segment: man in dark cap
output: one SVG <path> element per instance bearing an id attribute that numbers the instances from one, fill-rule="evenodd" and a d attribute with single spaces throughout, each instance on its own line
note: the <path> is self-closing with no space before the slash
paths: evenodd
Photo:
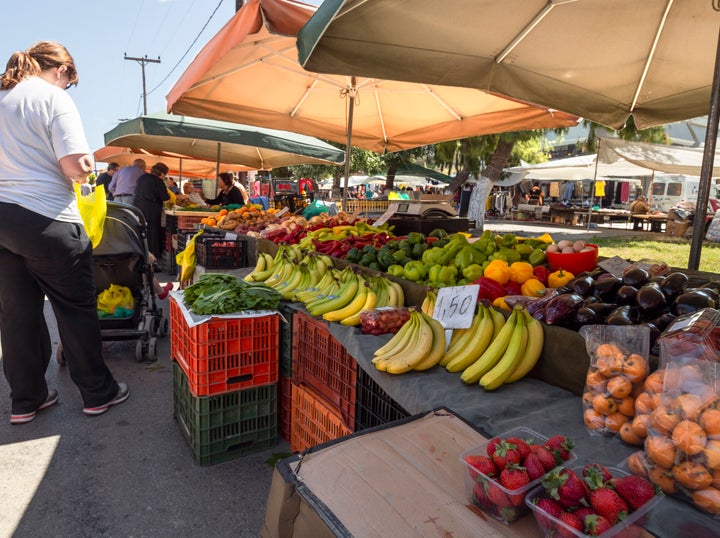
<path id="1" fill-rule="evenodd" d="M 105 191 L 107 200 L 112 200 L 113 196 L 109 189 L 109 185 L 115 173 L 119 168 L 118 163 L 110 162 L 106 170 L 100 174 L 96 180 L 96 187 L 102 185 L 104 186 Z"/>

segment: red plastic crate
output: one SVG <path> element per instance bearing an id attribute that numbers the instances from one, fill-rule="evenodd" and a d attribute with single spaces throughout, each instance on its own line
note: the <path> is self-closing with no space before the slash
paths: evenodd
<path id="1" fill-rule="evenodd" d="M 290 378 L 281 375 L 279 380 L 278 414 L 278 421 L 279 433 L 286 441 L 291 442 L 292 416 L 292 383 Z"/>
<path id="2" fill-rule="evenodd" d="M 293 381 L 292 386 L 292 422 L 290 448 L 292 452 L 300 452 L 317 445 L 351 434 L 353 429 L 347 427 L 338 413 L 331 408 L 322 398 L 307 387 L 296 385 Z"/>
<path id="3" fill-rule="evenodd" d="M 177 215 L 177 226 L 176 224 L 178 230 L 192 230 L 195 228 L 194 224 L 200 224 L 201 220 L 207 216 L 205 215 Z"/>
<path id="4" fill-rule="evenodd" d="M 302 312 L 296 312 L 293 319 L 293 346 L 292 359 L 293 383 L 303 384 L 309 387 L 321 396 L 339 412 L 346 424 L 354 428 L 356 400 L 357 364 L 354 358 L 350 356 L 340 342 L 330 335 L 326 322 L 317 320 Z"/>
<path id="5" fill-rule="evenodd" d="M 196 396 L 208 396 L 277 382 L 279 377 L 279 315 L 273 314 L 259 317 L 213 318 L 197 326 L 189 327 L 176 300 L 172 298 L 170 305 L 171 356 L 182 368 L 188 378 L 191 392 Z"/>

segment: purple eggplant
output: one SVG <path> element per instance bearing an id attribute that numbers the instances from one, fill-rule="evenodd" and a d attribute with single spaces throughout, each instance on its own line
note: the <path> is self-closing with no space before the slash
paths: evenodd
<path id="1" fill-rule="evenodd" d="M 545 322 L 550 325 L 556 324 L 560 324 L 573 321 L 577 312 L 583 305 L 584 301 L 583 297 L 575 293 L 558 295 L 549 301 L 545 309 Z"/>
<path id="2" fill-rule="evenodd" d="M 670 301 L 677 297 L 685 291 L 688 285 L 689 279 L 687 275 L 681 272 L 673 272 L 664 277 L 663 281 L 660 283 L 660 287 L 666 298 Z"/>
<path id="3" fill-rule="evenodd" d="M 659 284 L 651 281 L 640 288 L 637 292 L 635 300 L 637 306 L 643 313 L 656 312 L 666 306 L 666 298 Z"/>
<path id="4" fill-rule="evenodd" d="M 594 290 L 595 295 L 599 297 L 604 301 L 613 300 L 617 291 L 623 284 L 622 279 L 619 278 L 612 275 L 606 277 L 595 281 Z"/>
<path id="5" fill-rule="evenodd" d="M 613 310 L 607 317 L 606 323 L 609 325 L 633 325 L 637 323 L 639 319 L 637 308 L 631 305 L 622 305 Z"/>

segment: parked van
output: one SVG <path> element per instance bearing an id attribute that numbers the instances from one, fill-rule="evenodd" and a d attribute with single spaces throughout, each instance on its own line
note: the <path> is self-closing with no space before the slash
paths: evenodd
<path id="1" fill-rule="evenodd" d="M 651 188 L 651 203 L 652 209 L 657 211 L 666 212 L 674 205 L 682 201 L 691 202 L 696 203 L 700 178 L 695 176 L 673 175 L 661 175 L 654 178 Z M 710 200 L 716 200 L 716 204 L 720 204 L 720 195 L 719 186 L 713 178 L 710 191 Z M 714 213 L 713 207 L 714 203 L 708 203 L 708 211 Z"/>

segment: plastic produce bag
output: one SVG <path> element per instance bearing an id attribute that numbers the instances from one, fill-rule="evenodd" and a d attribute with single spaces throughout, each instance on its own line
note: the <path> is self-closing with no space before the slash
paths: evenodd
<path id="1" fill-rule="evenodd" d="M 86 232 L 94 249 L 98 246 L 102 238 L 107 209 L 106 202 L 106 193 L 103 185 L 97 186 L 94 191 L 87 195 L 81 195 L 81 185 L 78 183 L 74 183 L 74 189 L 76 196 L 79 211 L 81 215 Z"/>
<path id="2" fill-rule="evenodd" d="M 318 215 L 322 213 L 327 213 L 329 210 L 327 206 L 320 201 L 316 200 L 309 204 L 303 211 L 303 217 L 307 219 L 311 218 Z"/>
<path id="3" fill-rule="evenodd" d="M 129 288 L 115 284 L 111 284 L 108 288 L 99 294 L 97 300 L 97 309 L 99 317 L 126 317 L 133 314 L 135 301 Z"/>
<path id="4" fill-rule="evenodd" d="M 203 234 L 203 230 L 201 230 L 187 241 L 185 249 L 176 254 L 176 264 L 181 267 L 180 276 L 180 282 L 186 282 L 192 280 L 193 275 L 196 265 L 196 261 L 197 257 L 195 247 L 195 243 L 198 237 Z"/>
<path id="5" fill-rule="evenodd" d="M 582 400 L 584 421 L 591 435 L 615 435 L 628 436 L 636 412 L 635 397 L 642 391 L 644 383 L 649 373 L 649 365 L 650 331 L 648 327 L 637 325 L 624 326 L 618 325 L 587 325 L 580 328 L 579 333 L 585 340 L 590 362 Z"/>

